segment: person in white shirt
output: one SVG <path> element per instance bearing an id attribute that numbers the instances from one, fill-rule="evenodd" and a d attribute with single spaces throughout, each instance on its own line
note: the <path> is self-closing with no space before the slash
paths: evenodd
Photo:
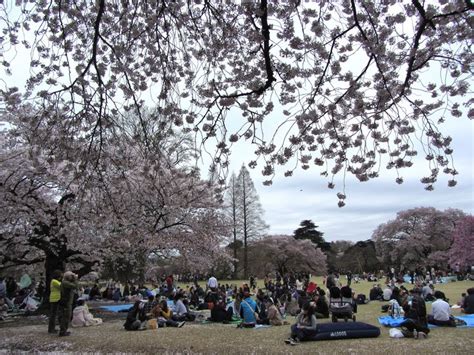
<path id="1" fill-rule="evenodd" d="M 207 286 L 212 290 L 213 290 L 217 289 L 218 285 L 218 283 L 217 279 L 213 276 L 208 279 L 208 281 Z"/>
<path id="2" fill-rule="evenodd" d="M 184 303 L 182 299 L 183 298 L 183 294 L 179 292 L 175 295 L 174 302 L 175 306 L 175 310 L 172 316 L 173 320 L 178 322 L 189 321 L 194 321 L 195 319 L 195 315 L 190 313 L 189 313 L 188 309 Z"/>
<path id="3" fill-rule="evenodd" d="M 392 290 L 389 286 L 388 284 L 385 289 L 383 291 L 383 297 L 384 301 L 389 301 L 391 298 L 392 294 Z"/>
<path id="4" fill-rule="evenodd" d="M 444 300 L 445 296 L 443 292 L 439 291 L 435 291 L 433 296 L 437 299 L 432 304 L 432 314 L 427 316 L 428 323 L 440 326 L 456 326 L 454 318 L 451 315 L 451 311 L 449 303 Z"/>

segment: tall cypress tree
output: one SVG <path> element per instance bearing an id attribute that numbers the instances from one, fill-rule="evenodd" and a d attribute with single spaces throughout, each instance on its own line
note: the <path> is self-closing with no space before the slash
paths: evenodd
<path id="1" fill-rule="evenodd" d="M 229 208 L 229 213 L 232 219 L 233 238 L 232 247 L 234 254 L 234 258 L 237 258 L 237 249 L 240 245 L 239 240 L 243 242 L 244 253 L 243 258 L 243 263 L 244 279 L 248 278 L 248 245 L 249 241 L 259 239 L 269 227 L 263 219 L 264 212 L 260 203 L 258 194 L 248 171 L 244 165 L 241 168 L 237 177 L 233 174 L 230 179 L 227 197 Z M 236 273 L 238 265 L 234 265 Z"/>

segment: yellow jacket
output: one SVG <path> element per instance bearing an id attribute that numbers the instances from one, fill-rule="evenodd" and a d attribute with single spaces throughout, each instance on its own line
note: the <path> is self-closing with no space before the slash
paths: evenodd
<path id="1" fill-rule="evenodd" d="M 60 286 L 61 286 L 61 282 L 55 279 L 52 279 L 50 285 L 50 294 L 49 301 L 50 303 L 54 303 L 59 301 L 61 297 Z"/>

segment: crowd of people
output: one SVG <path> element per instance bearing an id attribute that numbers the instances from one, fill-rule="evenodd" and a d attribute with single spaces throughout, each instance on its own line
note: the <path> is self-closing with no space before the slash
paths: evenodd
<path id="1" fill-rule="evenodd" d="M 413 288 L 409 289 L 391 268 L 385 276 L 372 274 L 354 275 L 347 273 L 345 281 L 338 273 L 331 273 L 324 278 L 322 286 L 311 282 L 311 275 L 303 273 L 276 274 L 274 278 L 267 275 L 263 280 L 263 287 L 258 289 L 256 276 L 251 275 L 248 282 L 241 285 L 221 283 L 213 276 L 209 277 L 205 286 L 201 285 L 195 277 L 192 285 L 182 288 L 178 286 L 172 274 L 162 278 L 162 282 L 151 286 L 129 284 L 123 285 L 109 284 L 103 289 L 98 283 L 81 288 L 77 275 L 69 271 L 64 273 L 58 270 L 53 273 L 49 288 L 49 317 L 48 332 L 62 336 L 70 336 L 69 326 L 77 327 L 100 325 L 102 320 L 91 315 L 87 302 L 100 300 L 131 303 L 123 328 L 131 331 L 167 327 L 183 327 L 186 323 L 195 321 L 197 317 L 203 320 L 201 310 L 209 310 L 206 322 L 237 323 L 237 327 L 248 328 L 264 325 L 280 326 L 289 324 L 287 316 L 296 316 L 295 323 L 291 325 L 290 336 L 286 342 L 292 345 L 311 338 L 317 331 L 318 320 L 332 316 L 334 322 L 339 318 L 355 320 L 358 305 L 371 301 L 383 301 L 382 310 L 394 318 L 403 318 L 402 331 L 405 337 L 426 337 L 429 332 L 428 323 L 440 326 L 456 326 L 459 322 L 451 315 L 451 306 L 444 293 L 436 289 L 436 279 L 429 276 L 414 279 Z M 43 282 L 21 289 L 13 279 L 0 278 L 0 320 L 4 318 L 8 310 L 24 302 L 24 295 L 41 295 L 45 286 Z M 358 283 L 361 279 L 378 281 L 385 279 L 385 285 L 373 284 L 366 301 L 365 295 L 355 293 L 350 286 L 352 282 Z M 457 305 L 465 314 L 474 314 L 474 288 L 469 288 Z M 432 313 L 427 314 L 426 301 L 432 302 Z"/>

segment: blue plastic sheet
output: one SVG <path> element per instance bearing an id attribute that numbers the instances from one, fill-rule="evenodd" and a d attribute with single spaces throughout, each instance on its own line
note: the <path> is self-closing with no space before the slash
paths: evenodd
<path id="1" fill-rule="evenodd" d="M 127 311 L 134 305 L 132 304 L 123 304 L 119 305 L 106 305 L 98 307 L 108 311 L 115 312 Z"/>
<path id="2" fill-rule="evenodd" d="M 389 316 L 382 316 L 378 318 L 379 323 L 384 326 L 391 327 L 398 327 L 402 324 L 405 319 L 403 317 L 397 318 L 393 318 Z M 474 327 L 474 313 L 473 315 L 469 315 L 457 316 L 454 318 L 460 319 L 466 322 L 466 326 L 460 326 L 460 328 L 465 327 Z M 437 326 L 430 324 L 429 323 L 429 328 L 433 328 Z"/>

